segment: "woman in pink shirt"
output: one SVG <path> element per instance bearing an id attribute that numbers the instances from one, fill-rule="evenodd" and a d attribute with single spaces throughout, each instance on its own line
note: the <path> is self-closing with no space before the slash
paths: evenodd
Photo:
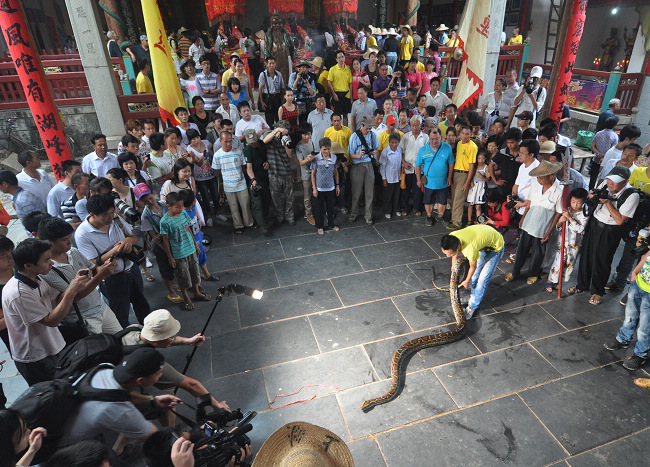
<path id="1" fill-rule="evenodd" d="M 430 80 L 435 77 L 439 75 L 434 71 L 435 63 L 431 58 L 425 64 L 425 70 L 420 73 L 421 77 L 422 86 L 420 90 L 419 95 L 424 95 L 430 92 L 431 87 Z"/>
<path id="2" fill-rule="evenodd" d="M 354 58 L 352 62 L 352 76 L 351 91 L 350 95 L 352 100 L 354 101 L 358 99 L 358 95 L 357 91 L 360 84 L 365 86 L 368 90 L 370 87 L 370 79 L 368 76 L 361 68 L 359 59 Z"/>
<path id="3" fill-rule="evenodd" d="M 419 95 L 422 86 L 422 78 L 421 73 L 416 70 L 416 68 L 418 61 L 415 57 L 410 59 L 408 66 L 405 71 L 406 78 L 408 79 L 410 86 L 417 90 Z"/>

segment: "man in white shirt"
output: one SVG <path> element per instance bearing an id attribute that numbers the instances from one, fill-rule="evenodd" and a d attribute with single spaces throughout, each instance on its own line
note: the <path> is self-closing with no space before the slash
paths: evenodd
<path id="1" fill-rule="evenodd" d="M 261 116 L 252 114 L 250 104 L 246 101 L 239 102 L 238 108 L 241 118 L 237 123 L 235 129 L 235 136 L 239 138 L 243 143 L 244 139 L 243 132 L 249 128 L 254 129 L 259 138 L 269 127 L 265 120 Z"/>
<path id="2" fill-rule="evenodd" d="M 610 148 L 605 154 L 601 162 L 601 169 L 612 159 L 620 160 L 624 148 L 633 143 L 640 137 L 641 133 L 640 129 L 638 126 L 631 124 L 632 125 L 627 125 L 620 130 L 618 138 L 618 143 Z M 599 176 L 599 178 L 604 179 L 604 176 Z"/>
<path id="3" fill-rule="evenodd" d="M 108 152 L 108 146 L 106 140 L 106 136 L 102 134 L 95 134 L 91 139 L 92 146 L 94 151 L 85 156 L 82 161 L 82 171 L 88 174 L 92 174 L 98 177 L 105 177 L 107 172 L 112 168 L 119 168 L 118 156 Z"/>
<path id="4" fill-rule="evenodd" d="M 326 108 L 326 100 L 324 95 L 318 94 L 316 97 L 315 102 L 316 108 L 308 114 L 307 121 L 312 127 L 312 149 L 316 152 L 319 148 L 319 142 L 324 136 L 325 131 L 331 126 L 331 116 L 333 113 L 332 109 Z"/>
<path id="5" fill-rule="evenodd" d="M 411 132 L 407 132 L 400 141 L 400 145 L 403 155 L 403 164 L 405 175 L 406 188 L 402 190 L 401 197 L 401 207 L 402 215 L 407 215 L 408 211 L 408 199 L 411 191 L 413 195 L 413 208 L 416 213 L 420 212 L 424 209 L 421 189 L 416 184 L 415 166 L 419 150 L 424 146 L 429 143 L 429 137 L 421 131 L 423 121 L 421 116 L 415 115 L 410 120 Z"/>
<path id="6" fill-rule="evenodd" d="M 522 163 L 518 170 L 518 174 L 511 193 L 518 195 L 522 201 L 526 201 L 532 184 L 536 179 L 530 176 L 530 171 L 537 167 L 540 163 L 535 154 L 530 152 L 526 147 L 522 146 L 524 142 L 531 141 L 529 140 L 524 140 L 519 147 L 519 158 Z M 522 216 L 525 213 L 525 208 L 522 207 L 517 210 Z M 535 141 L 535 142 L 539 148 L 539 143 Z"/>
<path id="7" fill-rule="evenodd" d="M 543 108 L 547 95 L 546 89 L 540 85 L 542 74 L 542 68 L 536 65 L 531 71 L 530 75 L 518 93 L 514 101 L 514 106 L 510 109 L 509 126 L 517 127 L 517 120 L 514 119 L 515 114 L 520 114 L 526 111 L 531 111 L 533 118 L 529 125 L 535 129 L 536 118 L 537 112 Z M 530 84 L 535 78 L 537 79 L 530 93 Z"/>
<path id="8" fill-rule="evenodd" d="M 517 82 L 518 72 L 516 68 L 512 68 L 507 70 L 505 76 L 507 87 L 503 93 L 502 102 L 507 105 L 510 110 L 514 105 L 514 101 L 517 95 L 519 90 L 519 86 Z"/>
<path id="9" fill-rule="evenodd" d="M 48 194 L 54 185 L 50 177 L 41 168 L 41 162 L 35 152 L 31 151 L 24 151 L 19 154 L 17 159 L 21 166 L 23 166 L 23 170 L 16 175 L 19 186 L 23 189 L 32 193 L 42 200 L 45 205 Z"/>
<path id="10" fill-rule="evenodd" d="M 72 160 L 66 160 L 61 163 L 61 169 L 65 175 L 64 179 L 59 181 L 48 193 L 46 202 L 47 204 L 47 211 L 51 216 L 63 219 L 63 213 L 61 209 L 61 204 L 72 197 L 75 193 L 71 180 L 74 174 L 81 172 L 81 165 L 78 161 Z"/>
<path id="11" fill-rule="evenodd" d="M 230 99 L 226 92 L 222 92 L 219 97 L 219 101 L 221 105 L 216 109 L 216 113 L 217 113 L 223 116 L 223 119 L 231 120 L 234 126 L 240 118 L 239 115 L 238 110 L 235 106 L 230 103 Z"/>
<path id="12" fill-rule="evenodd" d="M 377 105 L 374 99 L 368 99 L 368 89 L 361 84 L 358 89 L 358 99 L 353 102 L 351 112 L 350 128 L 354 131 L 361 129 L 361 121 L 364 116 L 372 118 L 374 110 L 377 110 Z"/>
<path id="13" fill-rule="evenodd" d="M 641 154 L 642 150 L 641 146 L 637 145 L 635 142 L 626 146 L 621 155 L 620 159 L 609 159 L 606 164 L 602 165 L 602 168 L 598 178 L 598 183 L 602 182 L 615 166 L 623 166 L 628 168 L 632 173 L 637 167 L 635 162 Z"/>
<path id="14" fill-rule="evenodd" d="M 387 130 L 387 124 L 383 123 L 384 113 L 383 109 L 376 109 L 373 114 L 373 125 L 371 130 L 379 139 L 379 135 Z"/>
<path id="15" fill-rule="evenodd" d="M 442 111 L 446 108 L 446 106 L 452 103 L 451 99 L 444 93 L 439 91 L 441 85 L 441 81 L 439 77 L 432 77 L 430 84 L 431 88 L 429 93 L 426 96 L 427 106 L 434 106 L 436 110 L 436 116 L 441 115 Z"/>
<path id="16" fill-rule="evenodd" d="M 89 270 L 79 271 L 63 294 L 39 279 L 39 274 L 47 274 L 51 269 L 51 244 L 45 241 L 29 238 L 18 244 L 13 253 L 16 273 L 5 285 L 2 292 L 2 306 L 11 345 L 11 353 L 18 370 L 30 386 L 53 378 L 58 354 L 65 346 L 65 342 L 57 327 L 68 313 L 71 308 L 76 295 L 86 286 L 90 279 Z"/>

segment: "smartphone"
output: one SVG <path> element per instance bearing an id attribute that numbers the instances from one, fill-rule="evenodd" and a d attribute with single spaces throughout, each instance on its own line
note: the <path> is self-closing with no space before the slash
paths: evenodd
<path id="1" fill-rule="evenodd" d="M 82 275 L 86 276 L 90 274 L 90 270 L 83 270 L 85 271 L 80 271 L 81 275 Z"/>
<path id="2" fill-rule="evenodd" d="M 116 255 L 114 252 L 110 257 L 108 261 L 108 262 L 112 262 L 115 259 Z"/>

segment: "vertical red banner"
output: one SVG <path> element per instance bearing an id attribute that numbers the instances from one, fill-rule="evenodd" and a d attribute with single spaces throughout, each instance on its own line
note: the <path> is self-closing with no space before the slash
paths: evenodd
<path id="1" fill-rule="evenodd" d="M 54 173 L 58 180 L 64 177 L 61 167 L 61 161 L 72 159 L 63 129 L 63 125 L 46 80 L 43 68 L 33 39 L 27 26 L 23 10 L 19 0 L 0 0 L 0 26 L 20 80 L 28 103 Z"/>
<path id="2" fill-rule="evenodd" d="M 559 73 L 549 113 L 549 117 L 553 119 L 559 127 L 560 121 L 568 93 L 574 67 L 576 57 L 584 27 L 586 16 L 586 9 L 588 0 L 574 0 L 570 21 L 563 47 Z"/>

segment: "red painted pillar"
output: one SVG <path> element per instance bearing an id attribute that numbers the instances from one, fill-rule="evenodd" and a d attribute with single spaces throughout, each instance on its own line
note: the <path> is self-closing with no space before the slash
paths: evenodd
<path id="1" fill-rule="evenodd" d="M 63 129 L 63 124 L 53 99 L 51 91 L 48 86 L 39 56 L 35 47 L 35 43 L 27 26 L 23 10 L 19 0 L 0 0 L 0 25 L 13 62 L 15 66 L 24 90 L 28 103 L 54 172 L 57 179 L 62 179 L 64 175 L 61 166 L 61 161 L 72 159 Z"/>
<path id="2" fill-rule="evenodd" d="M 558 77 L 555 87 L 552 102 L 549 111 L 549 117 L 554 119 L 559 128 L 559 124 L 568 92 L 569 85 L 574 67 L 576 55 L 580 42 L 584 27 L 588 0 L 574 0 L 566 36 L 565 35 L 563 46 Z"/>

